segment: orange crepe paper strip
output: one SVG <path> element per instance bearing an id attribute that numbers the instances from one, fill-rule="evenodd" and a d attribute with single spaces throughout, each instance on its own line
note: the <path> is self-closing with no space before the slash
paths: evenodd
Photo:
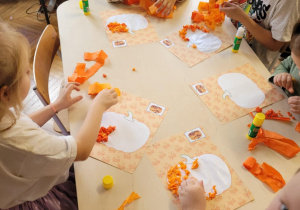
<path id="1" fill-rule="evenodd" d="M 248 150 L 252 150 L 255 149 L 256 145 L 259 143 L 263 143 L 270 148 L 281 154 L 290 158 L 294 157 L 300 150 L 300 147 L 292 140 L 284 137 L 279 134 L 260 128 L 256 138 L 253 138 L 248 146 Z"/>
<path id="2" fill-rule="evenodd" d="M 100 92 L 105 89 L 110 89 L 112 88 L 110 84 L 108 83 L 103 83 L 101 84 L 97 82 L 94 83 L 89 86 L 88 95 L 96 95 Z M 120 92 L 119 88 L 114 88 L 114 89 L 117 93 L 118 96 L 122 95 L 121 94 L 121 90 Z"/>
<path id="3" fill-rule="evenodd" d="M 285 185 L 285 181 L 279 172 L 271 166 L 266 163 L 264 163 L 261 165 L 259 165 L 256 161 L 256 159 L 250 156 L 243 164 L 244 167 L 252 174 L 257 178 L 269 186 L 270 186 L 273 191 L 276 192 L 280 189 Z"/>
<path id="4" fill-rule="evenodd" d="M 106 58 L 108 57 L 106 53 L 102 50 L 101 51 L 92 53 L 84 53 L 84 58 L 86 61 L 90 61 L 94 60 L 97 62 L 92 66 L 85 72 L 85 63 L 78 63 L 72 76 L 68 77 L 68 82 L 78 82 L 81 84 L 82 84 L 88 79 L 92 76 L 104 65 L 105 61 Z"/>
<path id="5" fill-rule="evenodd" d="M 300 122 L 298 122 L 295 128 L 295 129 L 299 134 L 300 132 Z"/>
<path id="6" fill-rule="evenodd" d="M 291 118 L 287 117 L 283 117 L 283 116 L 279 110 L 277 113 L 275 112 L 271 109 L 269 110 L 265 113 L 265 119 L 277 120 L 286 121 L 291 121 Z M 256 108 L 256 112 L 261 112 L 262 114 L 262 109 L 258 107 Z M 248 113 L 254 118 L 254 116 L 252 112 Z"/>
<path id="7" fill-rule="evenodd" d="M 123 203 L 118 209 L 119 210 L 124 210 L 124 207 L 128 204 L 134 201 L 135 200 L 140 198 L 140 196 L 136 193 L 133 191 L 131 194 Z"/>
<path id="8" fill-rule="evenodd" d="M 173 6 L 173 8 L 167 17 L 162 14 L 164 10 L 160 11 L 162 12 L 156 13 L 157 9 L 161 6 L 159 4 L 158 7 L 154 6 L 155 2 L 153 2 L 150 0 L 140 0 L 140 4 L 139 5 L 146 10 L 149 15 L 151 15 L 163 18 L 173 18 L 173 13 L 176 8 L 176 6 Z"/>
<path id="9" fill-rule="evenodd" d="M 198 158 L 193 162 L 191 169 L 197 169 L 199 167 Z"/>

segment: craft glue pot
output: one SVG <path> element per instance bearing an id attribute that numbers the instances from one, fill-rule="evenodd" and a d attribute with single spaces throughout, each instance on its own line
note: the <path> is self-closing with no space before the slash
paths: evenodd
<path id="1" fill-rule="evenodd" d="M 236 34 L 233 45 L 232 52 L 237 53 L 239 49 L 243 36 L 245 29 L 243 27 L 239 27 Z"/>
<path id="2" fill-rule="evenodd" d="M 88 0 L 82 0 L 83 10 L 85 15 L 90 15 L 89 3 Z"/>
<path id="3" fill-rule="evenodd" d="M 111 176 L 107 175 L 108 176 L 104 176 L 103 180 L 102 178 L 104 188 L 107 189 L 109 189 L 113 187 L 113 178 Z"/>
<path id="4" fill-rule="evenodd" d="M 257 113 L 255 116 L 253 121 L 250 127 L 247 137 L 250 141 L 251 139 L 256 137 L 259 130 L 263 123 L 265 119 L 265 115 L 262 113 Z"/>

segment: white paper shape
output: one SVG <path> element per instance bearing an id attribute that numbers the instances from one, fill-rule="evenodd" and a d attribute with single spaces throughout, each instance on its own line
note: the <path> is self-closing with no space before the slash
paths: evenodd
<path id="1" fill-rule="evenodd" d="M 253 108 L 257 107 L 263 103 L 265 99 L 265 95 L 263 92 L 253 81 L 243 74 L 239 73 L 229 73 L 221 75 L 218 79 L 218 83 L 224 92 L 223 97 L 224 98 L 227 96 L 239 106 L 245 108 Z"/>
<path id="2" fill-rule="evenodd" d="M 194 44 L 198 47 L 197 48 L 200 52 L 207 53 L 211 53 L 217 50 L 221 47 L 222 43 L 222 42 L 219 38 L 215 36 L 211 33 L 206 33 L 201 30 L 197 30 L 194 32 L 193 32 L 190 30 L 188 30 L 186 36 L 186 38 L 189 38 L 189 41 L 187 45 L 188 48 Z"/>
<path id="3" fill-rule="evenodd" d="M 148 27 L 148 23 L 147 19 L 143 16 L 138 14 L 121 14 L 123 15 L 118 15 L 109 17 L 106 22 L 106 25 L 113 22 L 121 23 L 125 23 L 126 24 L 128 28 L 130 33 L 131 33 L 138 30 L 144 29 Z"/>
<path id="4" fill-rule="evenodd" d="M 116 128 L 108 137 L 108 142 L 100 142 L 109 147 L 111 147 L 117 150 L 129 153 L 137 150 L 143 146 L 147 141 L 150 135 L 150 131 L 148 126 L 132 118 L 132 113 L 128 112 L 130 116 L 125 116 L 125 115 L 112 112 L 105 112 L 102 118 L 101 127 L 117 126 Z"/>
<path id="5" fill-rule="evenodd" d="M 203 180 L 204 187 L 205 193 L 206 191 L 207 197 L 209 192 L 213 192 L 212 190 L 214 185 L 216 186 L 217 194 L 218 195 L 225 191 L 226 190 L 231 186 L 231 175 L 229 169 L 226 164 L 222 159 L 217 156 L 213 154 L 205 154 L 200 156 L 192 158 L 186 155 L 182 155 L 181 157 L 186 158 L 186 162 L 187 168 L 190 172 L 190 173 L 189 177 L 193 177 L 197 179 L 198 180 Z M 196 169 L 191 169 L 191 167 L 195 159 L 198 158 L 199 167 Z M 181 170 L 182 175 L 185 176 L 185 171 Z"/>

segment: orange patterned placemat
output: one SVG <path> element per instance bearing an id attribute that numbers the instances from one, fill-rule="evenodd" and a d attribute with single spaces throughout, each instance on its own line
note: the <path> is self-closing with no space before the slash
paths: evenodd
<path id="1" fill-rule="evenodd" d="M 180 37 L 178 32 L 176 32 L 166 37 L 166 38 L 174 44 L 173 46 L 167 49 L 171 52 L 190 67 L 191 67 L 201 62 L 219 52 L 222 51 L 232 45 L 233 41 L 233 39 L 226 33 L 222 30 L 222 27 L 217 27 L 214 31 L 209 32 L 212 33 L 222 41 L 222 45 L 221 46 L 217 51 L 210 53 L 204 53 L 192 47 L 187 47 L 188 42 L 182 40 L 182 38 Z M 203 25 L 204 24 L 199 24 L 199 26 Z"/>
<path id="2" fill-rule="evenodd" d="M 113 42 L 126 40 L 125 41 L 127 46 L 129 46 L 148 43 L 155 42 L 159 40 L 158 36 L 153 26 L 146 16 L 148 16 L 144 9 L 143 9 L 139 7 L 134 7 L 136 8 L 126 9 L 120 9 L 116 10 L 104 11 L 100 12 L 100 15 L 103 20 L 104 24 L 104 25 L 108 39 L 111 43 L 112 46 L 114 46 Z M 137 14 L 142 16 L 146 18 L 148 22 L 148 27 L 144 29 L 133 31 L 134 34 L 128 32 L 126 33 L 113 33 L 107 28 L 106 23 L 108 19 L 109 18 L 113 16 L 119 15 L 123 15 L 124 14 Z"/>
<path id="3" fill-rule="evenodd" d="M 167 173 L 171 166 L 177 165 L 176 164 L 181 161 L 185 161 L 186 160 L 180 156 L 185 154 L 191 158 L 199 156 L 206 154 L 213 154 L 219 157 L 225 162 L 229 169 L 231 176 L 231 186 L 221 194 L 216 196 L 214 199 L 207 201 L 206 209 L 215 209 L 230 210 L 238 208 L 246 204 L 254 199 L 251 193 L 227 162 L 224 157 L 219 151 L 216 145 L 211 142 L 210 137 L 206 136 L 198 140 L 190 142 L 186 135 L 187 134 L 182 133 L 168 138 L 162 141 L 156 143 L 150 146 L 147 151 L 147 155 L 152 163 L 154 168 L 165 187 L 167 188 L 166 179 L 167 181 Z M 179 206 L 179 201 L 170 191 L 170 195 L 173 203 Z M 195 129 L 191 130 L 194 131 Z"/>
<path id="4" fill-rule="evenodd" d="M 125 92 L 122 92 L 119 103 L 110 108 L 107 112 L 111 112 L 116 113 L 118 121 L 123 121 L 130 126 L 136 127 L 136 132 L 138 133 L 147 126 L 150 132 L 149 137 L 146 141 L 145 144 L 135 151 L 133 152 L 124 152 L 111 147 L 106 146 L 102 143 L 96 143 L 90 155 L 92 157 L 106 163 L 125 171 L 131 173 L 133 173 L 146 150 L 151 140 L 155 134 L 161 123 L 166 113 L 167 108 L 153 103 L 149 100 L 138 97 Z M 128 110 L 132 113 L 134 121 L 125 121 L 124 117 L 128 115 Z M 116 130 L 108 136 L 108 141 L 110 141 L 110 136 L 119 130 L 117 125 Z M 136 145 L 132 145 L 133 148 Z"/>
<path id="5" fill-rule="evenodd" d="M 206 105 L 215 116 L 224 124 L 239 118 L 247 114 L 256 108 L 244 108 L 238 105 L 230 99 L 228 95 L 224 100 L 223 97 L 224 92 L 218 83 L 218 78 L 222 75 L 229 73 L 240 73 L 252 80 L 265 95 L 265 99 L 259 107 L 264 107 L 284 99 L 284 96 L 279 92 L 261 75 L 249 64 L 244 65 L 236 68 L 227 72 L 193 83 L 191 87 L 194 91 Z M 195 88 L 196 84 L 202 84 L 202 90 Z"/>

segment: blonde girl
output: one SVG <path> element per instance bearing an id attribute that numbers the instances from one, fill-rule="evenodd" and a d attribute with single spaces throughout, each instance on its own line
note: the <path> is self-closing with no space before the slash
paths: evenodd
<path id="1" fill-rule="evenodd" d="M 87 159 L 94 145 L 100 126 L 102 115 L 106 110 L 117 102 L 117 93 L 113 90 L 104 90 L 94 98 L 93 102 L 81 127 L 76 138 L 69 136 L 54 136 L 49 134 L 39 127 L 49 120 L 55 113 L 50 105 L 44 107 L 40 110 L 27 116 L 22 113 L 22 102 L 26 97 L 30 88 L 30 70 L 29 66 L 30 50 L 28 42 L 24 36 L 14 30 L 10 26 L 0 19 L 0 209 L 77 209 L 76 189 L 74 183 L 74 176 L 69 176 L 69 170 L 73 162 Z M 64 92 L 52 105 L 58 111 L 69 107 L 83 98 L 80 96 L 72 98 L 71 95 L 72 90 L 79 91 L 79 84 L 74 83 L 66 85 Z"/>

